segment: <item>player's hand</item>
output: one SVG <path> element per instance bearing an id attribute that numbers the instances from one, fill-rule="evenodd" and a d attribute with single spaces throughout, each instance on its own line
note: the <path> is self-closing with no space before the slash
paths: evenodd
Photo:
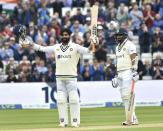
<path id="1" fill-rule="evenodd" d="M 32 39 L 28 37 L 27 37 L 24 39 L 20 38 L 19 43 L 22 47 L 31 47 L 33 43 Z"/>
<path id="2" fill-rule="evenodd" d="M 91 38 L 91 44 L 99 45 L 99 41 L 97 36 L 91 36 L 90 40 Z"/>
<path id="3" fill-rule="evenodd" d="M 138 75 L 137 71 L 133 71 L 132 74 L 132 78 L 136 83 L 139 79 L 139 73 Z"/>
<path id="4" fill-rule="evenodd" d="M 119 84 L 118 81 L 118 77 L 116 75 L 112 80 L 112 84 L 113 88 L 117 88 Z"/>

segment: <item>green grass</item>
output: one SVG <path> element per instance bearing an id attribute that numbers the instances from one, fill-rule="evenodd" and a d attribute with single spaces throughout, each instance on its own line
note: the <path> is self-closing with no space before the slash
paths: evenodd
<path id="1" fill-rule="evenodd" d="M 17 129 L 48 128 L 55 128 L 58 123 L 58 111 L 55 109 L 48 109 L 40 110 L 36 109 L 32 110 L 28 110 L 22 109 L 24 110 L 0 110 L 0 130 Z M 88 126 L 106 126 L 119 125 L 125 120 L 124 109 L 125 108 L 90 108 L 88 109 L 81 109 L 81 127 Z M 139 123 L 142 124 L 163 123 L 163 107 L 137 107 L 136 109 L 136 113 L 139 120 Z M 139 131 L 144 131 L 145 129 L 149 131 L 163 131 L 163 127 L 155 127 L 151 128 L 139 128 Z M 114 131 L 124 131 L 123 129 L 111 129 Z M 131 131 L 136 131 L 137 128 L 133 129 L 132 128 Z M 125 131 L 128 131 L 131 129 L 125 129 Z"/>

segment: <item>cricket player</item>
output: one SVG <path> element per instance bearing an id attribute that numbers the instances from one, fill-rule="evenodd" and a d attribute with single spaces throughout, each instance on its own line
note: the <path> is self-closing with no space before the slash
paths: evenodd
<path id="1" fill-rule="evenodd" d="M 119 87 L 122 100 L 125 106 L 125 112 L 127 112 L 127 107 L 129 98 L 130 90 L 131 92 L 132 82 L 133 78 L 135 82 L 139 79 L 138 73 L 136 72 L 137 70 L 137 59 L 136 46 L 129 40 L 128 39 L 128 35 L 126 29 L 122 28 L 120 28 L 118 33 L 115 35 L 116 43 L 117 41 L 116 54 L 116 58 L 117 64 L 116 68 L 117 74 L 112 80 L 112 84 L 114 88 L 115 88 Z M 138 123 L 138 121 L 135 114 L 135 108 L 133 108 L 133 114 L 132 125 L 137 125 Z M 122 125 L 127 125 L 130 123 L 124 122 L 123 121 Z"/>
<path id="2" fill-rule="evenodd" d="M 80 108 L 79 97 L 77 91 L 77 66 L 79 59 L 80 54 L 88 53 L 91 52 L 92 47 L 93 43 L 98 43 L 97 37 L 91 38 L 92 42 L 88 48 L 83 47 L 77 44 L 71 42 L 70 38 L 72 32 L 68 29 L 63 29 L 61 32 L 61 37 L 62 43 L 60 44 L 56 44 L 53 46 L 41 46 L 34 43 L 25 36 L 26 32 L 25 27 L 21 25 L 17 25 L 14 29 L 13 31 L 16 36 L 20 37 L 19 40 L 19 44 L 24 47 L 31 47 L 36 50 L 44 52 L 53 53 L 55 54 L 56 62 L 56 71 L 57 91 L 57 104 L 59 115 L 60 122 L 59 126 L 62 127 L 66 127 L 68 124 L 68 101 L 67 99 L 69 98 L 70 111 L 71 119 L 71 126 L 74 127 L 79 127 L 80 123 Z"/>

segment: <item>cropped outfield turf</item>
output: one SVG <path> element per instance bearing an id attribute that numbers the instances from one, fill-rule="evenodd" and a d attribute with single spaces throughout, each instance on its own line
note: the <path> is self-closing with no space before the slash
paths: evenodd
<path id="1" fill-rule="evenodd" d="M 81 129 L 82 127 L 85 131 L 84 127 L 94 127 L 96 128 L 94 128 L 90 130 L 100 131 L 104 130 L 104 131 L 108 130 L 119 131 L 138 131 L 136 130 L 143 131 L 163 131 L 163 126 L 158 126 L 157 128 L 157 123 L 162 123 L 163 125 L 163 107 L 137 107 L 136 109 L 136 113 L 140 124 L 145 124 L 143 125 L 150 124 L 155 124 L 156 127 L 143 127 L 138 129 L 136 128 L 127 128 L 109 129 L 105 128 L 101 129 L 97 128 L 95 126 L 99 127 L 103 126 L 105 127 L 106 126 L 121 127 L 121 122 L 125 121 L 124 108 L 95 108 L 81 109 Z M 58 113 L 56 109 L 45 109 L 41 110 L 35 109 L 31 109 L 27 110 L 23 109 L 24 110 L 0 110 L 0 130 L 8 130 L 25 129 L 29 129 L 44 128 L 43 130 L 47 131 L 51 129 L 52 128 L 56 128 L 58 124 Z"/>

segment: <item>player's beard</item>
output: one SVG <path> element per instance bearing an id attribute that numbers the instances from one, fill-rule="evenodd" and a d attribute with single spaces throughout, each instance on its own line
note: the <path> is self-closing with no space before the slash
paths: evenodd
<path id="1" fill-rule="evenodd" d="M 71 38 L 63 38 L 61 39 L 63 43 L 68 43 L 70 39 Z"/>

